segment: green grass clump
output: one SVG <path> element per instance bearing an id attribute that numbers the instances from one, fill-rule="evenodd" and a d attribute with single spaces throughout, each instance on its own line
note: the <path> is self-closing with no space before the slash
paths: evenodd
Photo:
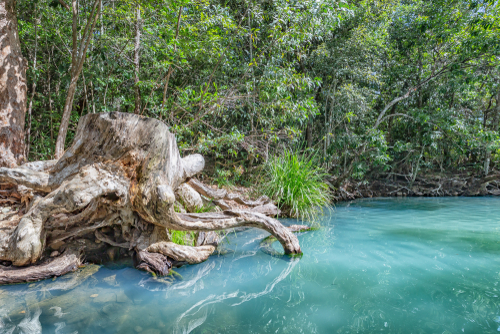
<path id="1" fill-rule="evenodd" d="M 332 198 L 328 185 L 323 181 L 328 175 L 324 169 L 315 165 L 314 156 L 297 155 L 290 151 L 285 151 L 282 155 L 271 158 L 265 166 L 265 181 L 263 187 L 263 192 L 268 196 L 277 202 L 279 208 L 292 217 L 314 221 L 317 217 L 323 211 L 323 207 L 329 204 Z"/>
<path id="2" fill-rule="evenodd" d="M 200 207 L 195 209 L 194 213 L 198 213 L 213 212 L 215 211 L 215 205 L 211 203 L 210 204 L 204 205 Z"/>
<path id="3" fill-rule="evenodd" d="M 195 234 L 194 232 L 184 231 L 171 230 L 171 241 L 177 244 L 182 245 L 190 246 L 194 246 L 195 240 Z"/>

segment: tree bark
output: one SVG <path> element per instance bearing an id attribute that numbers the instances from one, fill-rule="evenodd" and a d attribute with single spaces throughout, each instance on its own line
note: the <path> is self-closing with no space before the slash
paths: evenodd
<path id="1" fill-rule="evenodd" d="M 217 213 L 179 214 L 174 211 L 175 191 L 181 184 L 203 170 L 205 161 L 201 155 L 193 155 L 181 158 L 175 139 L 163 122 L 133 114 L 118 113 L 86 114 L 81 117 L 73 143 L 59 160 L 31 163 L 15 168 L 0 168 L 0 184 L 11 187 L 18 197 L 30 203 L 23 213 L 0 222 L 0 260 L 9 261 L 15 266 L 38 265 L 47 247 L 57 249 L 56 245 L 78 238 L 85 237 L 81 240 L 97 240 L 113 246 L 135 250 L 137 266 L 142 269 L 164 275 L 172 261 L 196 263 L 206 260 L 216 248 L 211 245 L 193 247 L 176 245 L 170 241 L 168 229 L 191 231 L 212 231 L 244 226 L 257 227 L 270 232 L 280 241 L 287 254 L 300 254 L 301 250 L 297 238 L 278 221 L 257 212 L 232 209 Z M 255 207 L 265 202 L 265 198 L 255 201 L 248 201 L 226 193 L 223 197 Z"/>
<path id="2" fill-rule="evenodd" d="M 13 167 L 21 163 L 24 159 L 25 148 L 24 137 L 25 116 L 26 112 L 27 93 L 26 72 L 27 63 L 21 53 L 16 14 L 16 0 L 0 0 L 0 110 L 0 166 Z"/>
<path id="3" fill-rule="evenodd" d="M 313 125 L 312 121 L 310 121 L 307 123 L 306 130 L 306 136 L 307 148 L 312 148 L 313 144 L 313 138 L 312 129 Z"/>

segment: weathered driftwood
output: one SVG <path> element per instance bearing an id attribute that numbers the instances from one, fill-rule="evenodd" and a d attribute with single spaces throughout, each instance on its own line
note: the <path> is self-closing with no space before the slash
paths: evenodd
<path id="1" fill-rule="evenodd" d="M 134 250 L 137 266 L 142 269 L 161 274 L 168 272 L 169 262 L 181 262 L 196 263 L 206 260 L 215 248 L 212 244 L 195 247 L 180 246 L 170 242 L 168 229 L 194 231 L 215 231 L 241 226 L 251 226 L 267 230 L 281 242 L 287 254 L 302 253 L 297 238 L 277 221 L 259 213 L 234 210 L 228 210 L 221 213 L 179 214 L 174 211 L 175 191 L 184 182 L 201 171 L 205 165 L 202 155 L 192 155 L 181 159 L 174 137 L 165 124 L 157 120 L 132 114 L 119 113 L 88 114 L 80 119 L 73 144 L 58 161 L 29 163 L 16 168 L 0 168 L 0 189 L 13 189 L 8 198 L 23 198 L 27 205 L 17 214 L 0 221 L 0 260 L 9 262 L 16 267 L 35 265 L 30 277 L 24 276 L 26 281 L 60 275 L 62 271 L 38 266 L 48 248 L 57 249 L 63 244 L 72 240 L 108 244 L 112 246 Z M 3 283 L 19 281 L 19 273 L 27 268 L 12 268 L 4 272 Z M 250 207 L 268 204 L 264 198 L 254 203 L 226 194 L 229 200 L 240 201 Z"/>

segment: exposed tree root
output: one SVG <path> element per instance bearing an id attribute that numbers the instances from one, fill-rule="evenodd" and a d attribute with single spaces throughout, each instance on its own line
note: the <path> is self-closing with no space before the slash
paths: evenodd
<path id="1" fill-rule="evenodd" d="M 206 231 L 213 231 L 227 229 L 244 226 L 254 227 L 266 230 L 277 238 L 282 245 L 286 254 L 300 254 L 301 250 L 297 239 L 288 229 L 275 219 L 271 218 L 259 213 L 244 211 L 229 210 L 222 212 L 205 213 L 195 214 L 176 214 L 171 221 L 172 226 L 177 230 Z"/>
<path id="2" fill-rule="evenodd" d="M 211 254 L 215 251 L 215 247 L 211 245 L 201 246 L 195 247 L 180 245 L 167 241 L 163 241 L 150 245 L 146 250 L 151 253 L 157 253 L 162 254 L 177 261 L 184 262 L 191 264 L 195 264 L 200 263 L 206 261 Z"/>
<path id="3" fill-rule="evenodd" d="M 254 201 L 243 198 L 240 194 L 230 193 L 223 189 L 214 189 L 195 179 L 190 179 L 187 183 L 196 191 L 206 197 L 213 199 L 218 206 L 224 210 L 241 209 L 241 205 L 245 210 L 255 212 L 274 217 L 280 213 L 279 209 L 273 204 L 267 196 L 263 196 Z M 231 203 L 239 204 L 239 207 L 235 205 L 231 205 Z"/>
<path id="4" fill-rule="evenodd" d="M 32 266 L 24 267 L 15 267 L 15 266 L 0 268 L 0 284 L 8 284 L 37 281 L 63 275 L 69 272 L 75 271 L 81 263 L 80 256 L 80 251 L 76 250 L 73 248 L 68 248 L 63 254 L 58 256 L 43 263 Z"/>
<path id="5" fill-rule="evenodd" d="M 275 250 L 272 246 L 273 243 L 277 240 L 275 236 L 271 235 L 272 236 L 267 237 L 260 242 L 260 247 L 263 252 L 272 256 L 281 256 L 284 255 L 280 253 Z M 310 231 L 315 230 L 316 228 L 304 225 L 292 225 L 287 227 L 287 229 L 291 232 L 296 233 Z"/>
<path id="6" fill-rule="evenodd" d="M 132 114 L 112 113 L 108 114 L 90 114 L 81 118 L 73 144 L 59 160 L 29 163 L 16 168 L 0 168 L 0 200 L 16 204 L 18 211 L 0 217 L 0 260 L 12 263 L 13 267 L 1 269 L 0 284 L 36 280 L 60 275 L 77 267 L 80 258 L 68 248 L 62 255 L 48 262 L 43 261 L 43 255 L 66 244 L 80 243 L 83 249 L 83 257 L 95 257 L 95 250 L 109 248 L 110 259 L 120 248 L 124 253 L 134 249 L 137 268 L 165 276 L 174 263 L 199 263 L 206 260 L 214 251 L 219 239 L 213 231 L 243 226 L 260 228 L 270 232 L 280 241 L 287 254 L 301 254 L 297 238 L 276 220 L 264 214 L 276 215 L 273 205 L 265 196 L 254 202 L 223 190 L 214 190 L 191 178 L 205 168 L 202 155 L 192 155 L 181 159 L 174 137 L 162 122 Z M 228 205 L 228 210 L 219 213 L 179 214 L 174 211 L 175 190 L 186 180 L 201 194 L 213 199 L 236 203 L 249 211 L 237 210 Z M 170 241 L 170 229 L 188 231 L 206 231 L 196 247 L 178 245 Z"/>
<path id="7" fill-rule="evenodd" d="M 134 254 L 134 264 L 136 268 L 149 272 L 164 276 L 168 274 L 172 264 L 165 255 L 157 253 L 151 253 L 147 251 L 139 251 Z"/>

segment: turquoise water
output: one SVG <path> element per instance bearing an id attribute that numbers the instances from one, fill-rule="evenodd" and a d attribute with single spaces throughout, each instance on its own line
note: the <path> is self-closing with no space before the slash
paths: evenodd
<path id="1" fill-rule="evenodd" d="M 257 230 L 250 230 L 232 235 L 220 254 L 201 264 L 177 269 L 182 278 L 177 277 L 174 282 L 156 279 L 147 274 L 121 264 L 105 267 L 89 266 L 78 273 L 34 284 L 0 287 L 0 333 L 34 333 L 342 333 L 493 333 L 500 330 L 500 198 L 412 198 L 361 200 L 339 205 L 321 221 L 322 229 L 298 235 L 304 255 L 301 259 L 276 258 L 259 251 L 259 243 L 268 233 Z"/>

